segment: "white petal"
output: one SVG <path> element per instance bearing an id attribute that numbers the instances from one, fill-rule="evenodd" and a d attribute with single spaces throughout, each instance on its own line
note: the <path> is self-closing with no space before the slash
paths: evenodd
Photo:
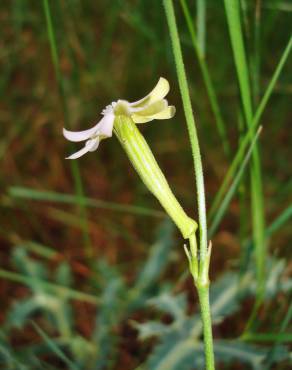
<path id="1" fill-rule="evenodd" d="M 97 139 L 92 139 L 87 141 L 84 147 L 78 151 L 74 153 L 68 157 L 65 158 L 67 159 L 76 159 L 82 156 L 87 153 L 87 152 L 96 150 L 98 146 L 99 142 L 99 138 L 95 138 Z"/>
<path id="2" fill-rule="evenodd" d="M 98 147 L 100 142 L 100 138 L 98 136 L 97 138 L 89 140 L 86 142 L 86 146 L 90 148 L 89 151 L 92 152 L 96 150 L 97 150 Z"/>
<path id="3" fill-rule="evenodd" d="M 163 99 L 168 93 L 170 88 L 169 85 L 168 81 L 164 78 L 161 77 L 156 85 L 152 91 L 147 95 L 143 98 L 137 101 L 130 103 L 131 106 L 136 107 L 151 104 L 156 101 L 159 100 Z"/>
<path id="4" fill-rule="evenodd" d="M 115 117 L 113 113 L 107 113 L 100 122 L 99 124 L 98 131 L 98 135 L 107 137 L 111 137 L 112 135 L 113 128 L 114 122 Z"/>
<path id="5" fill-rule="evenodd" d="M 84 141 L 88 139 L 95 134 L 99 126 L 99 125 L 104 118 L 104 116 L 95 126 L 89 129 L 82 131 L 75 131 L 77 132 L 70 131 L 64 128 L 63 129 L 63 134 L 66 139 L 72 142 L 77 142 Z"/>

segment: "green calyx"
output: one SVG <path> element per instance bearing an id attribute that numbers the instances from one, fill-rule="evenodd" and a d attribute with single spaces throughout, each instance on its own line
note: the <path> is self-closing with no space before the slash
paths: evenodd
<path id="1" fill-rule="evenodd" d="M 194 220 L 187 216 L 172 192 L 165 177 L 160 169 L 147 143 L 134 122 L 131 117 L 124 115 L 116 115 L 114 126 L 114 131 L 117 137 L 125 151 L 133 166 L 148 189 L 158 200 L 167 213 L 177 226 L 185 239 L 189 238 L 197 230 L 197 224 Z"/>

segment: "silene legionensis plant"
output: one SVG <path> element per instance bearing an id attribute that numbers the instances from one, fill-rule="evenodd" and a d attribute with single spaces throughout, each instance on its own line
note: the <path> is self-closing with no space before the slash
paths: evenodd
<path id="1" fill-rule="evenodd" d="M 151 150 L 137 126 L 155 120 L 171 119 L 175 113 L 175 107 L 169 104 L 165 98 L 170 89 L 168 81 L 164 78 L 160 78 L 157 84 L 151 92 L 140 100 L 133 102 L 121 99 L 111 103 L 101 112 L 102 118 L 94 127 L 78 132 L 63 129 L 63 134 L 68 141 L 75 142 L 86 142 L 81 149 L 67 157 L 67 159 L 76 159 L 88 153 L 96 150 L 102 140 L 112 137 L 113 132 L 125 151 L 132 165 L 148 189 L 158 200 L 180 231 L 184 239 L 188 240 L 189 246 L 184 245 L 184 250 L 187 256 L 191 273 L 198 292 L 204 329 L 205 351 L 207 369 L 214 369 L 213 345 L 209 299 L 209 279 L 208 275 L 211 250 L 211 243 L 205 251 L 197 251 L 197 239 L 196 232 L 198 228 L 197 222 L 187 215 L 173 193 Z M 205 226 L 199 225 L 200 232 Z M 200 260 L 198 256 L 198 252 L 200 252 Z"/>

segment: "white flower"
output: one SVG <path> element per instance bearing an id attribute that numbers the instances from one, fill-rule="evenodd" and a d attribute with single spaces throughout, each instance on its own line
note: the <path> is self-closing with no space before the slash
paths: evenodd
<path id="1" fill-rule="evenodd" d="M 172 118 L 175 113 L 175 106 L 169 106 L 167 100 L 163 98 L 169 93 L 169 84 L 167 80 L 163 78 L 160 78 L 157 84 L 151 92 L 143 98 L 132 103 L 125 100 L 118 100 L 117 102 L 113 102 L 102 111 L 103 118 L 93 127 L 84 131 L 74 132 L 63 129 L 63 134 L 65 138 L 72 142 L 77 142 L 86 141 L 85 145 L 82 149 L 71 155 L 66 159 L 76 159 L 89 152 L 95 151 L 98 147 L 101 140 L 107 138 L 111 137 L 114 125 L 115 117 L 119 115 L 125 115 L 131 117 L 134 122 L 138 124 L 145 123 L 157 119 L 159 120 Z"/>

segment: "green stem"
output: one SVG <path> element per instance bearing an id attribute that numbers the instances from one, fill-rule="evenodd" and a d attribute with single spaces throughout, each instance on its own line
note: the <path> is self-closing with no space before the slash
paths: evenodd
<path id="1" fill-rule="evenodd" d="M 211 314 L 210 310 L 209 293 L 209 284 L 199 287 L 197 284 L 198 296 L 199 294 L 199 299 L 201 310 L 201 314 L 203 325 L 203 330 L 205 347 L 206 369 L 210 370 L 215 369 L 213 344 Z"/>
<path id="2" fill-rule="evenodd" d="M 174 56 L 179 84 L 186 120 L 192 152 L 196 180 L 199 218 L 200 230 L 200 258 L 202 262 L 205 258 L 207 253 L 207 226 L 206 217 L 205 194 L 203 173 L 201 157 L 197 131 L 194 116 L 192 109 L 190 96 L 188 86 L 184 65 L 181 47 L 177 28 L 174 10 L 172 0 L 163 0 L 172 43 Z"/>
<path id="3" fill-rule="evenodd" d="M 165 0 L 163 1 L 171 39 L 178 78 L 190 141 L 191 145 L 195 173 L 197 192 L 200 236 L 199 245 L 199 250 L 200 262 L 197 258 L 197 248 L 194 236 L 190 236 L 190 252 L 185 248 L 186 253 L 189 261 L 191 272 L 194 278 L 195 284 L 198 292 L 201 311 L 204 335 L 206 370 L 215 370 L 214 359 L 212 327 L 209 298 L 209 280 L 208 276 L 211 250 L 208 246 L 205 195 L 203 172 L 199 143 L 194 116 L 192 109 L 190 95 L 184 66 L 182 53 L 172 0 Z"/>

